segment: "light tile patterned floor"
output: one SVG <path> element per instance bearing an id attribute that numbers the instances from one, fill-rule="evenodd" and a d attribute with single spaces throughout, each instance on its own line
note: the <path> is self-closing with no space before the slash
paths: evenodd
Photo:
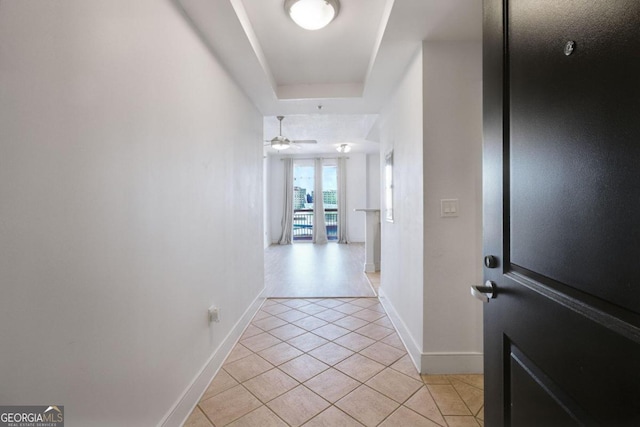
<path id="1" fill-rule="evenodd" d="M 184 426 L 189 427 L 233 426 L 238 427 L 300 426 L 315 427 L 347 426 L 422 427 L 451 427 L 484 426 L 483 375 L 419 375 L 384 310 L 376 298 L 310 298 L 306 299 L 269 299 L 265 303 L 230 354 Z"/>

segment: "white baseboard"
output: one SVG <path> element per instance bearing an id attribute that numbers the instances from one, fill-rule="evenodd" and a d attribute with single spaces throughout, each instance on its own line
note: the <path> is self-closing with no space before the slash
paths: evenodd
<path id="1" fill-rule="evenodd" d="M 380 287 L 378 292 L 380 301 L 397 331 L 406 348 L 411 359 L 418 371 L 424 374 L 458 374 L 483 373 L 483 353 L 477 352 L 453 352 L 431 353 L 423 353 L 401 318 L 394 306 L 384 295 L 384 288 Z"/>
<path id="2" fill-rule="evenodd" d="M 373 273 L 377 271 L 376 269 L 377 267 L 375 263 L 365 263 L 364 265 L 364 269 L 365 273 Z"/>
<path id="3" fill-rule="evenodd" d="M 423 353 L 421 356 L 421 372 L 429 374 L 479 374 L 483 373 L 483 353 L 473 352 L 466 352 L 468 353 L 458 352 L 446 353 Z"/>
<path id="4" fill-rule="evenodd" d="M 388 300 L 384 294 L 384 290 L 381 286 L 378 290 L 379 298 L 380 302 L 383 306 L 406 348 L 411 359 L 419 373 L 421 370 L 421 362 L 422 350 L 409 331 L 401 317 L 399 315 L 392 303 Z"/>
<path id="5" fill-rule="evenodd" d="M 265 293 L 266 289 L 263 289 L 246 310 L 211 356 L 199 373 L 198 373 L 189 386 L 163 419 L 158 426 L 165 427 L 175 427 L 182 426 L 193 410 L 206 390 L 211 381 L 219 370 L 227 356 L 233 348 L 246 328 L 265 300 Z"/>

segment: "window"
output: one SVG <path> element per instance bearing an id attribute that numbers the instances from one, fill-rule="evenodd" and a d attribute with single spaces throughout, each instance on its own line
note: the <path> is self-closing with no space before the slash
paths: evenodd
<path id="1" fill-rule="evenodd" d="M 313 198 L 315 177 L 314 162 L 311 160 L 294 160 L 294 172 L 293 176 L 294 186 L 293 209 L 294 209 L 293 222 L 293 241 L 311 241 L 313 238 L 313 214 L 314 202 Z"/>
<path id="2" fill-rule="evenodd" d="M 313 241 L 314 206 L 316 200 L 315 191 L 315 169 L 313 160 L 301 160 L 294 160 L 294 170 L 293 179 L 294 183 L 293 200 L 293 242 Z M 322 196 L 327 238 L 330 242 L 338 239 L 338 217 L 337 194 L 337 163 L 332 159 L 328 159 L 323 163 L 322 172 Z"/>

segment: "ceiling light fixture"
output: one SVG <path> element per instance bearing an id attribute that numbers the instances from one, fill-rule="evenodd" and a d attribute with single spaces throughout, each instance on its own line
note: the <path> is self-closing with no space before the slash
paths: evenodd
<path id="1" fill-rule="evenodd" d="M 342 144 L 336 148 L 337 151 L 343 153 L 347 153 L 351 151 L 351 147 L 350 145 L 345 143 L 346 144 Z"/>
<path id="2" fill-rule="evenodd" d="M 284 5 L 285 10 L 294 22 L 301 27 L 308 30 L 317 30 L 322 28 L 329 24 L 338 14 L 340 6 L 338 0 L 285 0 Z"/>
<path id="3" fill-rule="evenodd" d="M 277 150 L 284 150 L 289 148 L 290 146 L 290 140 L 285 137 L 279 136 L 277 136 L 271 140 L 271 147 Z"/>
<path id="4" fill-rule="evenodd" d="M 287 149 L 290 147 L 290 140 L 282 135 L 282 121 L 284 118 L 284 116 L 277 116 L 279 123 L 279 135 L 275 137 L 270 141 L 271 147 L 279 151 Z"/>

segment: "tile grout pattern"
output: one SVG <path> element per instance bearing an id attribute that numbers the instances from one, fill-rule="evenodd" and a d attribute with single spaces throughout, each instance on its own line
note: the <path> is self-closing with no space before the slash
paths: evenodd
<path id="1" fill-rule="evenodd" d="M 484 426 L 483 375 L 419 375 L 384 310 L 377 298 L 302 298 L 292 299 L 276 298 L 266 300 L 227 358 L 184 425 L 188 427 L 319 426 L 378 426 L 453 427 Z"/>

